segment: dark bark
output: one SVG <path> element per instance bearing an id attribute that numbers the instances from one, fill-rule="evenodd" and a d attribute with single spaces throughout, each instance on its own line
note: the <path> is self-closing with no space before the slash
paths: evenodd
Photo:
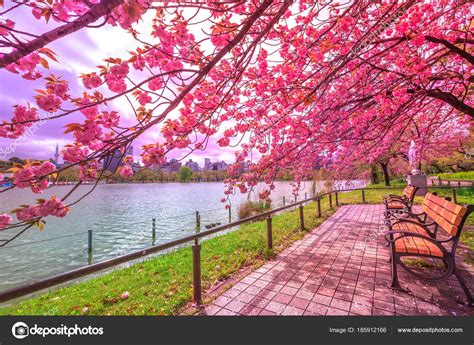
<path id="1" fill-rule="evenodd" d="M 457 97 L 450 93 L 441 91 L 442 90 L 431 90 L 427 91 L 427 96 L 441 100 L 447 103 L 453 107 L 454 108 L 474 118 L 474 108 L 468 105 L 462 101 L 457 98 Z"/>
<path id="2" fill-rule="evenodd" d="M 124 0 L 107 0 L 91 6 L 88 12 L 71 22 L 63 25 L 43 34 L 40 36 L 28 42 L 23 44 L 17 49 L 8 54 L 3 55 L 0 59 L 0 68 L 3 68 L 12 63 L 15 63 L 22 58 L 56 40 L 79 30 L 90 24 L 95 22 L 102 17 L 110 13 L 117 6 L 124 2 Z"/>
<path id="3" fill-rule="evenodd" d="M 388 163 L 378 163 L 380 164 L 384 179 L 385 186 L 390 186 L 390 182 L 388 168 Z"/>
<path id="4" fill-rule="evenodd" d="M 451 43 L 445 39 L 442 39 L 427 35 L 426 34 L 425 39 L 430 42 L 442 44 L 443 45 L 450 50 L 450 51 L 459 55 L 465 59 L 470 63 L 474 65 L 474 56 L 462 49 Z"/>
<path id="5" fill-rule="evenodd" d="M 372 184 L 376 184 L 379 183 L 376 167 L 375 165 L 371 165 L 371 182 Z"/>

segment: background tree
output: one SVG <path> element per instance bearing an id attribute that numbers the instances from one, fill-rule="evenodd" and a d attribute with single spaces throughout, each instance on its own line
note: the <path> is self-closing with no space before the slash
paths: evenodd
<path id="1" fill-rule="evenodd" d="M 182 166 L 179 171 L 179 178 L 180 182 L 189 182 L 193 173 L 192 174 L 192 170 L 188 167 L 186 166 Z"/>

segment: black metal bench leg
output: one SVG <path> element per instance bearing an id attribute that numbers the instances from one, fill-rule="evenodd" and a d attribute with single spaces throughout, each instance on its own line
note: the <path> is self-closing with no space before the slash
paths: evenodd
<path id="1" fill-rule="evenodd" d="M 456 277 L 458 280 L 465 294 L 467 299 L 468 305 L 472 306 L 474 303 L 473 298 L 469 289 L 464 279 L 458 270 L 457 267 L 455 267 L 453 272 Z"/>
<path id="2" fill-rule="evenodd" d="M 390 246 L 391 250 L 390 251 L 391 274 L 391 279 L 390 288 L 403 291 L 404 290 L 400 285 L 398 278 L 397 265 L 397 261 L 395 257 L 394 258 L 395 252 L 394 243 L 392 242 Z"/>
<path id="3" fill-rule="evenodd" d="M 390 246 L 390 253 L 391 273 L 391 282 L 389 287 L 394 290 L 402 291 L 403 292 L 408 293 L 411 291 L 409 290 L 401 287 L 400 283 L 399 282 L 397 268 L 397 259 L 395 256 L 395 244 L 393 241 Z"/>

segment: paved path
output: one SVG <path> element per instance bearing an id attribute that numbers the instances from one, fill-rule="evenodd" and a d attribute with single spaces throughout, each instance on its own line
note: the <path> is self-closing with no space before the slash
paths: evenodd
<path id="1" fill-rule="evenodd" d="M 472 313 L 472 309 L 456 303 L 455 296 L 465 297 L 455 277 L 441 283 L 431 283 L 415 279 L 400 268 L 399 273 L 402 286 L 410 288 L 411 294 L 391 290 L 387 286 L 390 279 L 389 252 L 380 233 L 386 229 L 381 229 L 383 205 L 352 205 L 342 207 L 320 227 L 314 230 L 263 266 L 244 277 L 203 309 L 201 314 L 208 315 L 464 315 Z M 462 271 L 469 284 L 474 287 L 473 278 L 474 270 L 471 266 L 463 265 L 469 271 Z"/>

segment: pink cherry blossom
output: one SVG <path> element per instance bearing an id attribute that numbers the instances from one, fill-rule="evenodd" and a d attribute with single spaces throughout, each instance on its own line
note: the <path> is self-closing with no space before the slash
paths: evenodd
<path id="1" fill-rule="evenodd" d="M 83 82 L 84 86 L 88 89 L 98 88 L 102 83 L 102 79 L 95 73 L 96 72 L 85 75 L 83 78 Z"/>
<path id="2" fill-rule="evenodd" d="M 119 169 L 120 176 L 127 179 L 132 177 L 134 173 L 130 166 L 126 165 Z"/>
<path id="3" fill-rule="evenodd" d="M 46 95 L 41 95 L 37 97 L 37 103 L 40 108 L 50 113 L 55 112 L 59 109 L 62 103 L 62 99 L 58 96 L 54 94 L 50 94 Z"/>
<path id="4" fill-rule="evenodd" d="M 0 230 L 1 230 L 5 229 L 8 225 L 12 223 L 13 219 L 10 215 L 6 214 L 0 214 Z"/>

